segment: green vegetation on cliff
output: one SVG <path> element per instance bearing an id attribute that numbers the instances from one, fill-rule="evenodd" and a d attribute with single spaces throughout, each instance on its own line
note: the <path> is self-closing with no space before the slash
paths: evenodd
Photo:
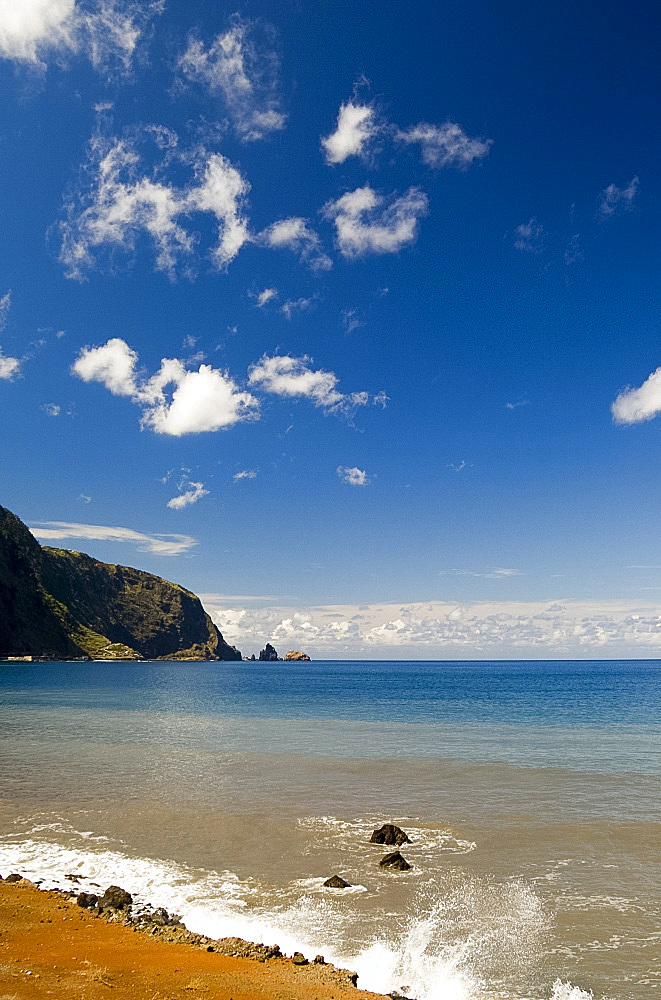
<path id="1" fill-rule="evenodd" d="M 50 655 L 61 659 L 87 655 L 95 659 L 156 659 L 233 660 L 242 658 L 240 652 L 226 643 L 195 595 L 181 587 L 148 573 L 128 567 L 103 563 L 79 552 L 40 546 L 23 523 L 7 509 L 0 507 L 0 656 L 19 654 Z"/>

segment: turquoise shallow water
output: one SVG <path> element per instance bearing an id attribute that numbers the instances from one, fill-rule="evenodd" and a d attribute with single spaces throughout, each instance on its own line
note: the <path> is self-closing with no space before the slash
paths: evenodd
<path id="1" fill-rule="evenodd" d="M 596 998 L 643 1000 L 661 990 L 661 879 L 659 803 L 661 760 L 661 670 L 657 661 L 384 663 L 372 662 L 174 664 L 25 664 L 0 667 L 0 875 L 16 869 L 57 881 L 74 869 L 94 880 L 123 881 L 136 893 L 179 910 L 196 929 L 270 940 L 358 968 L 365 989 L 402 989 L 423 1000 L 580 999 L 591 989 Z M 378 869 L 379 850 L 368 844 L 371 828 L 391 818 L 407 828 L 414 842 L 406 850 L 412 873 L 397 877 Z M 330 897 L 321 882 L 340 870 L 356 888 Z"/>

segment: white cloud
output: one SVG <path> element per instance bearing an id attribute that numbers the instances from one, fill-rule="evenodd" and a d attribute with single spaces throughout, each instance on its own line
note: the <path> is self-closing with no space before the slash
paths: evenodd
<path id="1" fill-rule="evenodd" d="M 138 355 L 121 338 L 112 338 L 100 347 L 82 349 L 72 368 L 73 373 L 86 382 L 101 382 L 113 395 L 133 397 L 137 396 L 136 368 L 138 363 Z"/>
<path id="2" fill-rule="evenodd" d="M 0 332 L 4 330 L 6 326 L 9 312 L 11 305 L 11 289 L 0 298 Z"/>
<path id="3" fill-rule="evenodd" d="M 451 121 L 439 126 L 422 122 L 404 131 L 397 131 L 396 136 L 398 140 L 407 144 L 421 144 L 423 162 L 436 169 L 452 166 L 462 168 L 466 168 L 474 162 L 488 155 L 493 140 L 476 138 L 468 136 L 460 125 Z"/>
<path id="4" fill-rule="evenodd" d="M 269 302 L 277 298 L 278 292 L 276 288 L 271 287 L 269 288 L 265 288 L 259 293 L 253 296 L 256 300 L 257 307 L 262 308 Z"/>
<path id="5" fill-rule="evenodd" d="M 342 164 L 348 157 L 362 154 L 370 140 L 375 135 L 377 128 L 373 107 L 366 105 L 360 105 L 348 102 L 339 108 L 336 131 L 320 140 L 324 150 L 326 162 L 330 164 Z"/>
<path id="6" fill-rule="evenodd" d="M 185 477 L 178 483 L 179 495 L 172 498 L 167 502 L 167 507 L 171 509 L 179 510 L 195 503 L 203 497 L 209 494 L 209 490 L 205 488 L 203 483 L 199 482 L 193 482 Z"/>
<path id="7" fill-rule="evenodd" d="M 455 569 L 438 571 L 440 576 L 454 575 L 459 576 L 467 576 L 486 579 L 503 579 L 521 575 L 520 570 L 513 568 L 506 568 L 494 567 L 488 570 L 480 572 L 467 570 Z"/>
<path id="8" fill-rule="evenodd" d="M 210 213 L 218 221 L 218 242 L 210 253 L 218 268 L 225 269 L 248 239 L 248 226 L 243 211 L 250 185 L 222 154 L 199 153 L 194 166 L 195 179 L 185 187 L 170 185 L 158 178 L 158 168 L 149 176 L 140 168 L 140 157 L 133 143 L 127 141 L 97 137 L 90 142 L 88 170 L 91 180 L 90 188 L 67 205 L 67 218 L 60 226 L 62 237 L 60 257 L 68 277 L 80 279 L 94 266 L 94 252 L 104 246 L 132 252 L 139 236 L 144 233 L 152 240 L 156 253 L 156 268 L 173 276 L 179 259 L 191 256 L 199 237 L 184 227 L 191 213 Z"/>
<path id="9" fill-rule="evenodd" d="M 543 251 L 544 247 L 544 229 L 537 219 L 533 217 L 526 223 L 519 224 L 514 231 L 514 245 L 516 249 L 526 252 L 537 254 Z"/>
<path id="10" fill-rule="evenodd" d="M 327 203 L 323 210 L 324 216 L 335 223 L 338 248 L 345 257 L 354 258 L 370 253 L 394 253 L 416 239 L 419 219 L 428 213 L 428 197 L 417 188 L 412 188 L 404 195 L 384 205 L 385 198 L 376 194 L 370 186 L 366 185 L 342 196 L 336 201 Z"/>
<path id="11" fill-rule="evenodd" d="M 370 481 L 365 471 L 355 467 L 348 467 L 338 466 L 336 473 L 341 480 L 346 483 L 353 486 L 364 486 L 368 485 Z"/>
<path id="12" fill-rule="evenodd" d="M 20 374 L 21 361 L 16 358 L 4 355 L 0 347 L 0 380 L 5 380 L 10 381 Z"/>
<path id="13" fill-rule="evenodd" d="M 258 386 L 267 392 L 286 397 L 306 398 L 327 411 L 350 416 L 357 406 L 367 405 L 370 398 L 368 392 L 358 392 L 345 395 L 337 390 L 338 377 L 333 373 L 321 370 L 314 370 L 310 367 L 312 359 L 306 356 L 296 358 L 287 356 L 265 356 L 249 369 L 249 385 Z"/>
<path id="14" fill-rule="evenodd" d="M 45 70 L 48 59 L 79 53 L 88 58 L 97 70 L 105 73 L 117 68 L 129 71 L 139 38 L 153 17 L 163 9 L 163 2 L 141 3 L 130 0 L 0 0 L 0 57 L 25 64 L 35 69 Z"/>
<path id="15" fill-rule="evenodd" d="M 255 419 L 258 415 L 258 401 L 247 392 L 241 392 L 229 374 L 202 364 L 197 371 L 188 371 L 179 359 L 162 359 L 160 370 L 148 379 L 136 377 L 137 354 L 121 339 L 115 338 L 98 348 L 83 348 L 72 368 L 72 372 L 86 382 L 98 381 L 116 395 L 128 396 L 143 409 L 141 425 L 158 433 L 173 436 L 214 431 L 227 428 L 243 420 Z"/>
<path id="16" fill-rule="evenodd" d="M 437 601 L 402 604 L 380 604 L 333 606 L 287 606 L 246 607 L 246 597 L 238 600 L 210 594 L 205 596 L 205 605 L 214 620 L 221 625 L 226 640 L 246 650 L 262 648 L 264 634 L 278 647 L 303 649 L 314 658 L 418 658 L 437 659 L 553 657 L 578 658 L 637 656 L 658 656 L 661 651 L 661 617 L 657 602 L 577 601 L 458 603 Z"/>
<path id="17" fill-rule="evenodd" d="M 613 183 L 609 184 L 601 193 L 597 215 L 602 220 L 606 220 L 621 210 L 631 210 L 639 187 L 639 178 L 635 175 L 625 188 L 619 188 Z"/>
<path id="18" fill-rule="evenodd" d="M 258 473 L 254 470 L 242 470 L 234 474 L 233 478 L 234 482 L 236 482 L 247 479 L 255 479 Z"/>
<path id="19" fill-rule="evenodd" d="M 60 405 L 53 403 L 47 403 L 42 405 L 41 409 L 45 412 L 47 416 L 52 417 L 57 417 L 61 414 L 61 409 Z"/>
<path id="20" fill-rule="evenodd" d="M 174 556 L 187 552 L 197 544 L 196 540 L 188 535 L 164 533 L 143 533 L 128 528 L 55 521 L 44 521 L 31 523 L 30 530 L 35 537 L 46 542 L 65 539 L 79 539 L 128 543 L 136 545 L 139 551 L 144 551 L 163 556 Z"/>
<path id="21" fill-rule="evenodd" d="M 207 48 L 199 38 L 190 38 L 186 51 L 179 61 L 179 67 L 189 80 L 203 85 L 213 94 L 222 94 L 227 112 L 238 134 L 243 141 L 255 141 L 284 128 L 287 117 L 280 111 L 280 101 L 278 93 L 278 58 L 269 43 L 268 34 L 264 45 L 260 46 L 256 40 L 257 25 L 243 20 L 234 14 L 231 27 L 225 34 L 219 34 Z"/>
<path id="22" fill-rule="evenodd" d="M 637 388 L 627 388 L 618 395 L 611 407 L 611 411 L 616 424 L 633 424 L 653 419 L 661 410 L 661 367 L 655 371 Z"/>
<path id="23" fill-rule="evenodd" d="M 342 324 L 347 335 L 365 325 L 364 320 L 360 319 L 356 308 L 347 308 L 342 311 Z"/>
<path id="24" fill-rule="evenodd" d="M 329 270 L 332 266 L 332 262 L 323 250 L 319 236 L 309 225 L 308 220 L 300 217 L 291 217 L 275 222 L 260 233 L 257 238 L 258 242 L 275 249 L 286 248 L 298 253 L 301 260 L 308 264 L 313 270 Z"/>
<path id="25" fill-rule="evenodd" d="M 313 307 L 316 301 L 316 296 L 307 297 L 303 297 L 293 300 L 288 300 L 282 305 L 281 310 L 288 320 L 291 320 L 292 314 L 296 312 L 301 312 L 306 311 Z"/>

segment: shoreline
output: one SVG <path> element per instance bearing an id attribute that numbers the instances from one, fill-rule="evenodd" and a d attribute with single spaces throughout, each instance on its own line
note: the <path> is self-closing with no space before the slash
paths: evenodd
<path id="1" fill-rule="evenodd" d="M 0 878 L 0 993 L 19 1000 L 62 995 L 83 1000 L 112 989 L 113 1000 L 135 1000 L 136 995 L 155 1000 L 182 1000 L 196 995 L 211 1000 L 388 1000 L 380 995 L 358 989 L 356 974 L 316 959 L 311 963 L 296 954 L 291 957 L 281 954 L 277 945 L 268 946 L 231 938 L 214 939 L 188 931 L 175 917 L 156 907 L 143 907 L 136 912 L 111 906 L 88 908 L 79 904 L 76 891 L 65 889 L 40 890 L 38 885 L 24 878 L 13 881 Z"/>

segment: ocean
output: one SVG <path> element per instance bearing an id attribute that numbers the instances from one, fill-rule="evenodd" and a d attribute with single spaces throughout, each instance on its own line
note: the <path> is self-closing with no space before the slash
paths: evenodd
<path id="1" fill-rule="evenodd" d="M 71 887 L 67 874 L 79 875 L 79 888 L 118 883 L 137 897 L 181 914 L 190 929 L 214 936 L 235 935 L 335 962 L 358 973 L 361 988 L 429 1000 L 643 1000 L 661 995 L 661 667 L 658 661 L 616 661 L 216 663 L 49 663 L 0 665 L 0 876 L 17 871 L 48 886 Z M 390 849 L 368 843 L 372 831 L 386 821 L 400 825 L 412 840 L 400 849 L 413 868 L 407 872 L 387 871 L 377 863 Z M 352 884 L 345 891 L 323 888 L 323 881 L 336 873 Z"/>

